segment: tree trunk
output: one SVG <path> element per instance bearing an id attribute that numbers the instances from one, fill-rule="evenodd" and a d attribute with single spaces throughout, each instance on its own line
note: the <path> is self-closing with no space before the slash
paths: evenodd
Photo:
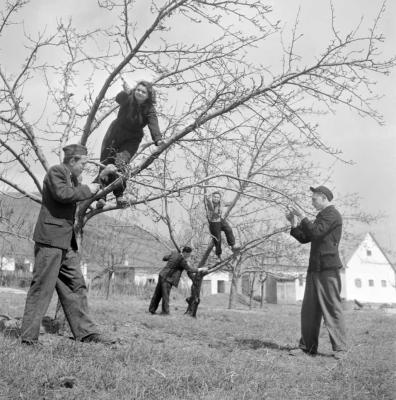
<path id="1" fill-rule="evenodd" d="M 228 309 L 232 309 L 234 305 L 234 301 L 237 293 L 237 279 L 238 281 L 237 273 L 234 268 L 232 275 L 231 285 L 230 290 L 229 301 L 228 305 Z"/>
<path id="2" fill-rule="evenodd" d="M 250 286 L 249 301 L 249 309 L 253 308 L 252 307 L 252 303 L 254 291 L 254 286 L 256 275 L 254 272 L 253 275 L 252 281 Z"/>
<path id="3" fill-rule="evenodd" d="M 106 300 L 108 300 L 109 296 L 111 282 L 114 270 L 109 268 L 107 276 L 106 289 Z"/>
<path id="4" fill-rule="evenodd" d="M 263 308 L 264 300 L 264 287 L 265 281 L 262 281 L 261 284 L 261 291 L 260 304 L 260 308 Z"/>
<path id="5" fill-rule="evenodd" d="M 202 285 L 203 277 L 203 275 L 199 273 L 194 273 L 188 272 L 188 275 L 192 281 L 191 292 L 190 297 L 186 298 L 186 302 L 188 303 L 187 311 L 186 309 L 185 314 L 187 314 L 193 317 L 196 317 L 198 306 L 200 302 L 200 293 Z"/>
<path id="6" fill-rule="evenodd" d="M 260 308 L 263 308 L 264 302 L 264 286 L 267 279 L 267 275 L 266 274 L 264 279 L 261 279 L 261 293 L 260 304 Z"/>
<path id="7" fill-rule="evenodd" d="M 204 275 L 201 273 L 190 273 L 189 271 L 188 275 L 192 281 L 191 291 L 190 293 L 190 297 L 186 298 L 186 301 L 188 304 L 185 314 L 191 315 L 192 317 L 196 317 L 198 306 L 200 302 L 200 295 L 202 283 Z M 198 263 L 198 268 L 203 267 L 206 263 L 209 256 L 213 248 L 213 242 L 208 246 L 199 264 Z"/>

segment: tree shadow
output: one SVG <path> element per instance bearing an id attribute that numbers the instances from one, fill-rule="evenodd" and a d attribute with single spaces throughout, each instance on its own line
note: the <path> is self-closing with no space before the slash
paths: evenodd
<path id="1" fill-rule="evenodd" d="M 286 345 L 282 345 L 269 341 L 262 340 L 258 339 L 246 339 L 235 339 L 235 342 L 239 348 L 246 349 L 251 349 L 255 350 L 263 348 L 269 349 L 289 352 L 300 348 L 298 346 Z M 333 358 L 333 353 L 324 353 L 319 352 L 311 356 L 328 357 Z M 301 350 L 301 355 L 305 354 Z"/>
<path id="2" fill-rule="evenodd" d="M 256 350 L 257 349 L 264 348 L 283 351 L 288 351 L 299 348 L 297 346 L 283 345 L 278 344 L 270 341 L 268 341 L 257 339 L 235 339 L 237 346 L 243 348 L 247 348 Z"/>

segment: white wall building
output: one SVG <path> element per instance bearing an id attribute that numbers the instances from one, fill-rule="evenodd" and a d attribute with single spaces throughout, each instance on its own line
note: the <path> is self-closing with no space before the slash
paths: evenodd
<path id="1" fill-rule="evenodd" d="M 222 293 L 230 293 L 231 278 L 229 272 L 221 271 L 216 271 L 205 276 L 203 280 L 202 285 L 201 292 L 203 296 L 208 295 Z"/>
<path id="2" fill-rule="evenodd" d="M 201 291 L 202 296 L 221 293 L 229 293 L 231 281 L 229 272 L 220 271 L 216 271 L 204 277 L 202 284 Z M 134 267 L 134 283 L 139 285 L 151 284 L 153 285 L 157 283 L 158 279 L 158 275 L 160 270 L 151 268 L 138 268 Z M 181 278 L 179 285 L 180 288 L 191 288 L 191 281 L 185 272 L 183 272 Z"/>
<path id="3" fill-rule="evenodd" d="M 346 267 L 342 271 L 342 291 L 341 296 L 347 300 L 358 300 L 359 302 L 378 303 L 396 303 L 396 273 L 392 264 L 384 252 L 376 241 L 372 234 L 368 233 L 346 263 Z"/>
<path id="4" fill-rule="evenodd" d="M 10 258 L 2 257 L 0 261 L 0 269 L 4 271 L 15 271 L 15 260 L 14 258 Z"/>

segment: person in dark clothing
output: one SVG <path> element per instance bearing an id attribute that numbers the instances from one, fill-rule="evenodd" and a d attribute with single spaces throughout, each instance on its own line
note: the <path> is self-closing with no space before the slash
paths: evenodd
<path id="1" fill-rule="evenodd" d="M 116 342 L 98 333 L 97 327 L 91 319 L 88 312 L 87 289 L 80 268 L 77 244 L 74 231 L 74 222 L 77 202 L 91 198 L 99 189 L 99 185 L 94 183 L 86 185 L 80 184 L 79 178 L 88 160 L 86 147 L 78 144 L 73 144 L 63 148 L 65 154 L 63 164 L 52 166 L 48 171 L 43 181 L 42 204 L 33 235 L 35 259 L 32 281 L 27 295 L 22 324 L 21 340 L 25 344 L 37 344 L 38 340 L 41 322 L 47 310 L 55 288 L 75 339 L 84 342 L 98 342 L 109 344 Z"/>
<path id="2" fill-rule="evenodd" d="M 301 336 L 298 348 L 304 352 L 314 356 L 317 352 L 321 322 L 323 317 L 328 331 L 335 358 L 339 359 L 344 357 L 346 350 L 346 331 L 341 299 L 341 280 L 339 271 L 342 265 L 338 249 L 342 233 L 342 217 L 335 207 L 329 203 L 334 198 L 332 193 L 326 186 L 320 186 L 316 188 L 311 187 L 312 195 L 312 204 L 319 212 L 314 221 L 309 221 L 301 210 L 294 207 L 286 217 L 292 224 L 290 234 L 301 243 L 311 243 L 309 263 L 306 279 L 306 283 L 301 312 Z"/>
<path id="3" fill-rule="evenodd" d="M 223 210 L 223 206 L 221 202 L 221 194 L 218 192 L 213 192 L 211 198 L 205 195 L 204 198 L 205 206 L 207 217 L 209 224 L 209 230 L 211 235 L 213 239 L 213 243 L 215 247 L 215 253 L 218 258 L 221 258 L 222 250 L 221 242 L 222 242 L 221 234 L 222 230 L 225 234 L 227 242 L 233 251 L 237 251 L 239 247 L 235 245 L 235 238 L 231 227 L 225 218 L 222 217 Z"/>
<path id="4" fill-rule="evenodd" d="M 111 124 L 103 139 L 101 150 L 100 161 L 103 165 L 115 165 L 115 168 L 108 168 L 102 169 L 95 181 L 100 183 L 105 187 L 122 175 L 122 181 L 113 191 L 114 196 L 116 197 L 117 205 L 122 206 L 127 205 L 127 201 L 123 195 L 126 188 L 126 178 L 127 168 L 132 158 L 136 153 L 144 135 L 143 128 L 148 125 L 153 141 L 157 147 L 163 143 L 158 123 L 158 120 L 155 108 L 155 95 L 151 84 L 145 81 L 140 81 L 132 91 L 125 85 L 123 90 L 115 98 L 116 102 L 120 105 L 117 117 Z M 98 200 L 96 207 L 103 208 L 107 199 L 103 198 Z"/>
<path id="5" fill-rule="evenodd" d="M 169 297 L 172 286 L 178 287 L 181 275 L 184 270 L 191 272 L 203 272 L 208 270 L 208 267 L 197 268 L 191 267 L 188 263 L 188 258 L 190 258 L 192 251 L 191 247 L 185 246 L 182 250 L 182 252 L 174 251 L 163 257 L 163 261 L 167 261 L 166 266 L 160 271 L 157 284 L 148 311 L 154 315 L 162 298 L 162 315 L 169 315 Z"/>

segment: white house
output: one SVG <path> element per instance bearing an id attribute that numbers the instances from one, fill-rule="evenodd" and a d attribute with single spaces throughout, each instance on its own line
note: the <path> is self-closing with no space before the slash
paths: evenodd
<path id="1" fill-rule="evenodd" d="M 14 258 L 10 258 L 2 257 L 0 261 L 0 269 L 3 271 L 15 271 L 15 260 Z"/>
<path id="2" fill-rule="evenodd" d="M 201 292 L 203 296 L 212 294 L 223 293 L 230 293 L 230 275 L 228 272 L 220 271 L 216 271 L 204 277 L 204 279 L 202 283 Z M 153 285 L 157 283 L 159 270 L 150 268 L 135 268 L 135 272 L 134 279 L 135 284 L 153 284 Z M 180 281 L 179 288 L 190 288 L 192 282 L 184 271 Z"/>
<path id="3" fill-rule="evenodd" d="M 225 293 L 229 293 L 230 291 L 231 280 L 229 272 L 221 271 L 216 271 L 205 276 L 202 285 L 202 292 L 201 292 L 203 296 L 212 294 Z"/>
<path id="4" fill-rule="evenodd" d="M 342 271 L 342 291 L 341 296 L 347 300 L 358 300 L 359 302 L 380 303 L 396 303 L 396 272 L 392 264 L 371 233 L 367 233 L 363 240 L 352 254 Z"/>

